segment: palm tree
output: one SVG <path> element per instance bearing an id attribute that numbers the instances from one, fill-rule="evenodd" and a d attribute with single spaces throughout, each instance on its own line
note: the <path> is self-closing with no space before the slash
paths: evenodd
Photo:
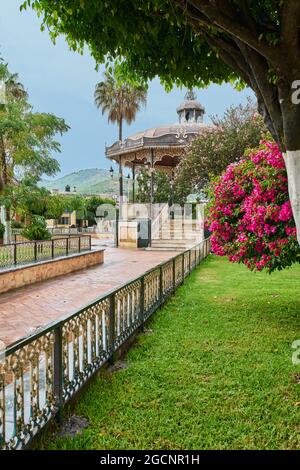
<path id="1" fill-rule="evenodd" d="M 108 114 L 108 121 L 114 123 L 118 123 L 119 135 L 119 141 L 122 141 L 123 133 L 123 121 L 130 125 L 135 120 L 137 112 L 141 109 L 141 107 L 146 105 L 147 91 L 147 87 L 142 84 L 138 84 L 134 85 L 125 81 L 123 81 L 119 78 L 115 68 L 112 72 L 108 71 L 104 72 L 104 80 L 97 84 L 96 87 L 94 97 L 96 106 L 102 110 L 102 115 L 106 113 Z M 120 181 L 120 196 L 123 197 L 123 183 L 121 158 L 119 165 Z"/>
<path id="2" fill-rule="evenodd" d="M 117 123 L 119 128 L 119 140 L 122 141 L 122 133 L 123 123 L 124 119 L 129 125 L 135 120 L 137 112 L 140 110 L 141 106 L 146 105 L 147 89 L 145 85 L 133 85 L 127 82 L 123 82 L 116 76 L 115 69 L 111 72 L 107 70 L 104 74 L 104 80 L 96 85 L 95 94 L 95 102 L 97 107 L 102 109 L 102 114 L 108 113 L 108 120 L 113 123 Z"/>

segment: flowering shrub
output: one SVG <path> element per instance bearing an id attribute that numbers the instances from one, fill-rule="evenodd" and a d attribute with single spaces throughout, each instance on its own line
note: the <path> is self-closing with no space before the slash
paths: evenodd
<path id="1" fill-rule="evenodd" d="M 296 237 L 296 230 L 288 195 L 287 177 L 283 157 L 276 143 L 266 141 L 262 141 L 259 149 L 250 152 L 247 158 L 229 166 L 223 175 L 212 182 L 210 190 L 210 198 L 208 222 L 212 233 L 212 248 L 214 253 L 221 256 L 228 256 L 230 261 L 244 263 L 249 269 L 260 271 L 264 269 L 270 272 L 290 266 L 295 262 L 300 262 L 300 250 Z"/>
<path id="2" fill-rule="evenodd" d="M 47 228 L 47 226 L 45 218 L 41 216 L 36 216 L 35 214 L 32 218 L 31 224 L 27 226 L 22 230 L 21 235 L 28 239 L 29 240 L 47 240 L 51 239 L 51 235 Z"/>

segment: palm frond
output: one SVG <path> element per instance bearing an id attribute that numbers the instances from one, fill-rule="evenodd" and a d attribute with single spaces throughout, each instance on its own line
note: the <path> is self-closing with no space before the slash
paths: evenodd
<path id="1" fill-rule="evenodd" d="M 146 87 L 141 85 L 135 86 L 126 82 L 122 83 L 116 78 L 114 71 L 111 73 L 107 70 L 104 74 L 104 80 L 98 83 L 95 88 L 94 99 L 97 107 L 102 110 L 102 115 L 106 113 L 108 114 L 108 121 L 114 123 L 119 123 L 124 119 L 129 125 L 134 121 L 138 112 L 140 111 L 141 107 L 146 105 L 147 99 L 147 91 Z"/>

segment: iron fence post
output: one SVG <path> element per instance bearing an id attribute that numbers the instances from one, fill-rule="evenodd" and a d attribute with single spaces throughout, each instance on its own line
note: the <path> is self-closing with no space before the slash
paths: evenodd
<path id="1" fill-rule="evenodd" d="M 189 273 L 191 273 L 191 250 L 189 250 L 188 254 L 189 252 Z"/>
<path id="2" fill-rule="evenodd" d="M 37 261 L 37 243 L 35 240 L 34 245 L 34 260 Z"/>
<path id="3" fill-rule="evenodd" d="M 119 245 L 119 210 L 117 209 L 116 208 L 115 225 L 115 242 L 117 248 Z"/>
<path id="4" fill-rule="evenodd" d="M 115 300 L 115 293 L 113 293 L 110 297 L 110 304 L 109 325 L 109 349 L 110 353 L 109 362 L 111 364 L 113 364 L 115 359 L 114 355 L 115 351 L 115 309 L 116 305 Z"/>
<path id="5" fill-rule="evenodd" d="M 161 265 L 160 269 L 159 284 L 159 304 L 162 305 L 163 301 L 163 270 Z"/>
<path id="6" fill-rule="evenodd" d="M 144 310 L 145 292 L 145 280 L 144 275 L 141 279 L 141 283 L 140 298 L 140 311 L 139 311 L 141 327 L 142 331 L 144 331 Z"/>
<path id="7" fill-rule="evenodd" d="M 185 276 L 185 255 L 183 252 L 182 257 L 182 283 L 184 282 Z"/>
<path id="8" fill-rule="evenodd" d="M 149 247 L 152 247 L 152 222 L 151 218 L 149 219 L 148 220 L 148 234 L 149 242 L 148 240 Z"/>
<path id="9" fill-rule="evenodd" d="M 16 266 L 17 262 L 17 245 L 15 242 L 14 247 L 14 263 Z"/>
<path id="10" fill-rule="evenodd" d="M 54 239 L 52 239 L 51 248 L 51 256 L 53 260 L 54 258 Z"/>
<path id="11" fill-rule="evenodd" d="M 68 256 L 69 252 L 69 239 L 68 238 L 64 239 L 66 240 L 66 256 Z"/>
<path id="12" fill-rule="evenodd" d="M 59 424 L 61 424 L 63 416 L 63 343 L 62 326 L 60 325 L 55 329 L 54 334 L 55 341 L 54 339 L 54 390 L 55 400 L 57 411 L 56 418 Z"/>
<path id="13" fill-rule="evenodd" d="M 80 254 L 81 251 L 81 238 L 79 234 L 78 241 L 78 248 Z"/>
<path id="14" fill-rule="evenodd" d="M 176 260 L 174 257 L 173 261 L 173 265 L 172 263 L 173 269 L 173 292 L 175 292 L 176 288 Z"/>
<path id="15" fill-rule="evenodd" d="M 92 247 L 92 243 L 91 240 L 92 236 L 90 234 L 89 236 L 89 249 L 90 251 Z"/>

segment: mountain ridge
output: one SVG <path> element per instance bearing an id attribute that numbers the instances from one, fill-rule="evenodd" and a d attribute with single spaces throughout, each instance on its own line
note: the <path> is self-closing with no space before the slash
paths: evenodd
<path id="1" fill-rule="evenodd" d="M 84 169 L 50 180 L 44 179 L 40 182 L 40 186 L 50 190 L 55 189 L 60 191 L 64 191 L 66 186 L 69 185 L 72 192 L 74 187 L 76 187 L 76 193 L 87 195 L 92 194 L 118 194 L 118 182 L 116 177 L 112 179 L 109 170 L 96 168 L 91 168 L 89 169 Z"/>

